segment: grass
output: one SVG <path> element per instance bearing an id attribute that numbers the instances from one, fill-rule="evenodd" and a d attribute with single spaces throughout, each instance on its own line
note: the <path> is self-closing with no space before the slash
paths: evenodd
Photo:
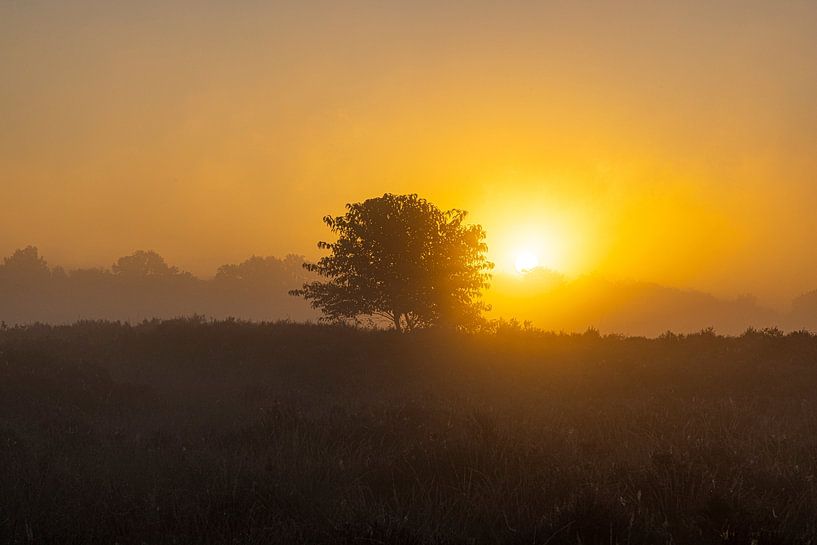
<path id="1" fill-rule="evenodd" d="M 549 334 L 506 324 L 495 333 L 471 336 L 427 332 L 408 336 L 328 326 L 177 320 L 137 325 L 90 322 L 61 327 L 38 325 L 0 330 L 0 543 L 140 543 L 637 544 L 804 544 L 817 542 L 817 341 L 810 334 L 752 330 L 740 337 L 719 337 L 713 332 L 653 339 Z"/>

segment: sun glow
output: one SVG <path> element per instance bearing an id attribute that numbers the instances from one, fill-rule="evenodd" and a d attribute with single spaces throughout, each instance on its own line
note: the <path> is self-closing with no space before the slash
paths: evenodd
<path id="1" fill-rule="evenodd" d="M 539 265 L 539 259 L 537 255 L 531 251 L 527 250 L 522 250 L 516 253 L 514 261 L 514 267 L 517 273 L 525 273 L 535 268 Z"/>

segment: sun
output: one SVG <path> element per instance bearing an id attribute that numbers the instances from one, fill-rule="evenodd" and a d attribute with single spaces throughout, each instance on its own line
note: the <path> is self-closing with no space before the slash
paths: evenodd
<path id="1" fill-rule="evenodd" d="M 522 250 L 517 253 L 514 260 L 514 267 L 517 273 L 525 273 L 535 268 L 539 265 L 539 258 L 534 252 L 527 250 Z"/>

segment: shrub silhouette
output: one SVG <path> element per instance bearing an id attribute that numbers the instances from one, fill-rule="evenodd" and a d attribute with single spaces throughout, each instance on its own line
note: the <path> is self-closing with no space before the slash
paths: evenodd
<path id="1" fill-rule="evenodd" d="M 493 264 L 486 259 L 485 233 L 481 226 L 463 224 L 467 212 L 455 209 L 444 211 L 415 194 L 405 195 L 385 194 L 360 203 L 348 204 L 345 216 L 324 216 L 324 222 L 338 238 L 335 243 L 319 242 L 318 246 L 331 252 L 316 263 L 304 265 L 308 270 L 317 273 L 327 280 L 306 283 L 292 294 L 304 297 L 330 321 L 385 320 L 400 332 L 437 325 L 463 329 L 475 329 L 482 321 L 481 312 L 489 308 L 478 300 L 488 281 Z"/>

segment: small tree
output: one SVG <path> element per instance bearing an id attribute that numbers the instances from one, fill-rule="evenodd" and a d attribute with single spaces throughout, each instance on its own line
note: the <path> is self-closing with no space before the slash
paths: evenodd
<path id="1" fill-rule="evenodd" d="M 472 329 L 482 322 L 481 312 L 489 308 L 478 299 L 488 283 L 493 265 L 486 258 L 485 232 L 480 225 L 464 225 L 465 210 L 442 211 L 434 205 L 416 195 L 386 195 L 346 206 L 346 214 L 337 217 L 327 216 L 322 220 L 338 238 L 335 243 L 319 242 L 318 246 L 331 252 L 316 263 L 303 265 L 327 280 L 307 283 L 290 293 L 303 297 L 324 314 L 324 319 L 334 321 L 373 319 L 387 320 L 397 331 L 409 331 L 421 327 L 438 326 Z"/>

